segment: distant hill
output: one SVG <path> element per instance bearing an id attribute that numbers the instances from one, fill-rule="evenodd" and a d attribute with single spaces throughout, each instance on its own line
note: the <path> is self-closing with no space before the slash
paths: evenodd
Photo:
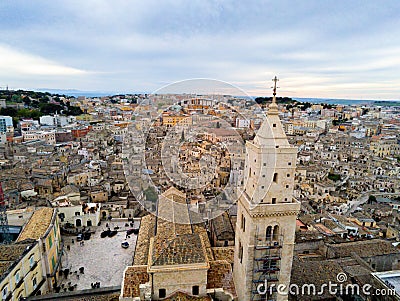
<path id="1" fill-rule="evenodd" d="M 276 99 L 278 103 L 283 104 L 290 104 L 297 103 L 298 101 L 288 97 L 277 97 Z M 272 97 L 256 97 L 255 99 L 256 103 L 264 105 L 272 102 Z"/>
<path id="2" fill-rule="evenodd" d="M 71 106 L 70 101 L 70 97 L 58 94 L 52 94 L 48 92 L 27 91 L 21 90 L 14 91 L 12 90 L 0 90 L 0 98 L 6 101 L 6 108 L 0 108 L 0 115 L 11 116 L 15 124 L 22 118 L 28 118 L 39 119 L 41 116 L 56 113 L 71 116 L 81 115 L 83 112 L 80 107 Z"/>

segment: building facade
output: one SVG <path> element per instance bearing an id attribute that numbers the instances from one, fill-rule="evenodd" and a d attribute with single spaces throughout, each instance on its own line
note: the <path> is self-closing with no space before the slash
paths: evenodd
<path id="1" fill-rule="evenodd" d="M 37 210 L 34 213 L 19 235 L 17 242 L 21 242 L 27 239 L 32 239 L 38 241 L 41 257 L 43 267 L 42 271 L 46 278 L 45 291 L 51 291 L 57 284 L 59 275 L 58 272 L 61 267 L 62 247 L 59 222 L 57 218 L 57 210 L 52 208 L 45 207 Z"/>
<path id="2" fill-rule="evenodd" d="M 245 169 L 245 182 L 242 194 L 238 202 L 238 208 L 236 228 L 234 266 L 234 279 L 238 300 L 287 300 L 287 292 L 290 282 L 296 223 L 296 218 L 300 208 L 300 203 L 294 199 L 293 193 L 297 148 L 290 146 L 278 115 L 278 109 L 275 97 L 268 110 L 267 118 L 263 123 L 253 142 L 246 142 L 247 153 Z M 276 291 L 279 285 L 287 286 L 279 295 Z"/>
<path id="3" fill-rule="evenodd" d="M 45 281 L 42 271 L 43 268 L 38 241 L 26 240 L 19 243 L 7 245 L 0 245 L 0 264 L 2 272 L 0 276 L 0 284 L 1 300 L 20 300 L 23 298 L 42 293 L 47 291 L 46 287 L 42 288 Z"/>

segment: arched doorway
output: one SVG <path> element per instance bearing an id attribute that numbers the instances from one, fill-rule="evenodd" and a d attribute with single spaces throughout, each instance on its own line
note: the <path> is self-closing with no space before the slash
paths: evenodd
<path id="1" fill-rule="evenodd" d="M 88 227 L 92 226 L 92 221 L 90 220 L 87 221 L 87 225 Z"/>
<path id="2" fill-rule="evenodd" d="M 77 219 L 76 222 L 76 227 L 81 227 L 82 225 L 82 220 L 81 219 Z"/>

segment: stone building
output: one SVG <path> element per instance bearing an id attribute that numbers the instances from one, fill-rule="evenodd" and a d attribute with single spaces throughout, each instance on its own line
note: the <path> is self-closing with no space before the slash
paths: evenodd
<path id="1" fill-rule="evenodd" d="M 23 228 L 17 239 L 17 243 L 22 242 L 28 239 L 37 241 L 40 250 L 43 269 L 46 276 L 46 281 L 43 290 L 46 291 L 51 291 L 57 283 L 59 276 L 58 272 L 60 268 L 63 246 L 61 242 L 61 238 L 59 224 L 57 217 L 57 210 L 52 208 L 44 207 L 35 211 L 28 222 Z"/>
<path id="2" fill-rule="evenodd" d="M 235 285 L 239 300 L 287 300 L 287 295 L 274 293 L 270 286 L 284 285 L 289 286 L 292 262 L 296 219 L 301 204 L 293 198 L 293 193 L 297 148 L 290 146 L 279 118 L 274 89 L 274 98 L 268 109 L 267 118 L 263 123 L 253 142 L 246 142 L 247 154 L 245 169 L 245 180 L 244 193 L 239 197 L 235 239 L 234 274 Z M 266 282 L 270 283 L 266 295 L 259 292 L 258 287 Z"/>
<path id="3" fill-rule="evenodd" d="M 192 224 L 189 210 L 186 201 L 186 195 L 175 188 L 171 188 L 160 195 L 157 208 L 158 216 L 147 215 L 142 219 L 134 259 L 133 265 L 126 268 L 123 279 L 120 300 L 128 301 L 145 300 L 212 300 L 209 295 L 213 296 L 219 300 L 224 301 L 234 300 L 236 296 L 232 273 L 231 264 L 233 260 L 232 247 L 212 249 L 205 227 L 199 224 Z"/>

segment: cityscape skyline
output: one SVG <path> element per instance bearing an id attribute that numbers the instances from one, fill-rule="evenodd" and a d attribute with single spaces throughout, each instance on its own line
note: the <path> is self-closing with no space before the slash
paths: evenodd
<path id="1" fill-rule="evenodd" d="M 202 1 L 187 3 L 177 1 L 136 3 L 128 3 L 121 1 L 52 2 L 38 1 L 34 3 L 7 0 L 0 3 L 0 32 L 3 38 L 0 44 L 0 88 L 8 86 L 13 89 L 74 89 L 86 91 L 128 92 L 141 91 L 151 92 L 167 84 L 190 78 L 215 78 L 229 82 L 241 88 L 251 95 L 268 96 L 269 81 L 276 73 L 284 82 L 280 90 L 280 96 L 299 97 L 362 99 L 399 99 L 400 92 L 398 74 L 400 63 L 397 54 L 400 47 L 399 21 L 395 13 L 400 5 L 395 1 L 386 1 L 384 6 L 372 1 L 353 1 L 349 3 L 329 1 L 308 1 L 300 4 L 289 1 L 260 3 L 256 1 L 244 4 L 227 1 L 220 2 Z"/>

